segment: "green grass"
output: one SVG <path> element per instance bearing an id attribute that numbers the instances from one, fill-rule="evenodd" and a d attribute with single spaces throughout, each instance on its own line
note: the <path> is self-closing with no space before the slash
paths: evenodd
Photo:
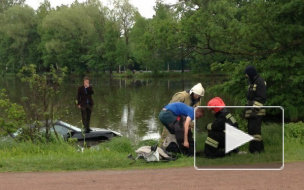
<path id="1" fill-rule="evenodd" d="M 265 148 L 265 152 L 255 155 L 249 153 L 241 155 L 232 154 L 223 158 L 215 159 L 208 159 L 200 157 L 196 158 L 196 166 L 200 168 L 205 168 L 209 166 L 213 166 L 215 165 L 219 166 L 240 165 L 262 164 L 275 163 L 282 163 L 282 154 L 283 150 L 282 143 L 282 126 L 278 124 L 264 124 L 262 127 L 262 134 Z M 202 152 L 204 148 L 204 142 L 206 138 L 206 132 L 200 133 L 199 132 L 196 134 L 197 150 Z M 240 147 L 240 151 L 244 151 L 248 152 L 248 143 Z"/>
<path id="2" fill-rule="evenodd" d="M 91 148 L 86 148 L 82 153 L 78 147 L 68 145 L 65 143 L 54 143 L 46 145 L 43 144 L 37 145 L 30 143 L 1 143 L 0 148 L 0 172 L 15 171 L 63 171 L 86 170 L 120 169 L 141 168 L 152 168 L 175 167 L 190 166 L 193 159 L 185 157 L 182 157 L 176 161 L 158 163 L 147 163 L 141 159 L 134 162 L 126 157 L 131 153 L 134 157 L 136 155 L 134 150 L 140 146 L 139 144 L 135 149 L 132 145 L 130 140 L 126 138 L 116 138 L 111 141 L 101 144 L 97 147 Z M 157 143 L 152 141 L 146 143 L 155 144 Z"/>
<path id="3" fill-rule="evenodd" d="M 141 159 L 134 162 L 126 157 L 131 153 L 134 156 L 136 156 L 135 151 L 138 147 L 145 145 L 155 145 L 157 141 L 147 141 L 141 142 L 137 145 L 133 145 L 131 140 L 127 138 L 116 138 L 108 142 L 104 143 L 94 148 L 86 148 L 82 153 L 76 146 L 72 146 L 64 142 L 55 142 L 48 144 L 41 144 L 37 145 L 29 143 L 0 142 L 0 172 L 7 172 L 12 171 L 16 172 L 33 171 L 64 171 L 87 170 L 103 170 L 107 169 L 116 170 L 132 169 L 157 168 L 166 168 L 190 166 L 194 166 L 193 157 L 187 157 L 180 155 L 176 161 L 147 163 Z M 254 155 L 250 154 L 242 155 L 233 155 L 218 159 L 196 158 L 196 165 L 204 167 L 217 165 L 218 166 L 233 165 L 241 163 L 252 164 L 280 162 L 281 156 L 281 152 L 279 147 L 280 139 L 280 126 L 276 124 L 266 124 L 263 128 L 263 136 L 265 143 L 265 153 Z M 285 124 L 285 157 L 285 162 L 299 161 L 303 161 L 304 155 L 303 137 L 301 135 L 304 128 L 302 123 L 296 124 Z M 199 136 L 197 149 L 202 151 L 204 146 L 203 142 L 205 134 L 196 134 Z M 246 146 L 241 149 L 247 150 Z M 294 133 L 295 129 L 298 132 Z"/>
<path id="4" fill-rule="evenodd" d="M 304 123 L 300 122 L 296 123 L 293 123 L 285 124 L 284 138 L 285 136 L 284 143 L 285 161 L 290 162 L 295 161 L 304 160 Z"/>

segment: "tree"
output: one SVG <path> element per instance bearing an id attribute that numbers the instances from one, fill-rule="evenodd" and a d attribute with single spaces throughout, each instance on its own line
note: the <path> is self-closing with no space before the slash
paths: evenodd
<path id="1" fill-rule="evenodd" d="M 0 60 L 5 66 L 9 71 L 16 72 L 24 65 L 28 64 L 29 52 L 29 47 L 32 42 L 36 39 L 35 35 L 37 34 L 36 28 L 37 24 L 37 19 L 35 13 L 33 9 L 27 6 L 22 7 L 22 6 L 17 5 L 8 9 L 2 14 L 0 16 L 0 23 L 1 27 L 0 30 L 0 35 L 4 41 L 0 44 L 5 46 L 0 47 L 6 54 L 2 54 L 3 57 L 0 58 Z"/>
<path id="2" fill-rule="evenodd" d="M 302 1 L 258 1 L 251 1 L 241 7 L 238 14 L 240 19 L 240 29 L 235 29 L 235 34 L 228 34 L 226 39 L 234 40 L 237 35 L 239 40 L 232 44 L 230 49 L 226 46 L 222 46 L 221 50 L 224 53 L 231 53 L 242 56 L 242 61 L 235 61 L 235 63 L 228 62 L 224 64 L 214 64 L 215 68 L 219 68 L 227 72 L 231 73 L 231 77 L 230 81 L 220 85 L 223 90 L 244 103 L 245 99 L 244 88 L 246 81 L 244 75 L 244 70 L 246 66 L 250 64 L 255 66 L 260 74 L 267 82 L 267 97 L 268 95 L 267 105 L 282 106 L 285 108 L 285 117 L 294 121 L 299 120 L 303 120 L 304 116 L 303 112 L 304 108 L 302 95 L 303 89 L 303 80 L 304 69 L 301 63 L 304 59 L 303 51 L 304 49 L 304 32 L 303 19 L 304 7 Z"/>
<path id="3" fill-rule="evenodd" d="M 119 52 L 118 46 L 120 41 L 120 36 L 119 25 L 117 22 L 109 20 L 106 24 L 105 42 L 102 44 L 102 48 L 104 52 L 103 57 L 105 59 L 106 65 L 109 69 L 111 75 L 116 65 L 118 59 L 125 56 L 124 52 L 121 53 L 123 54 L 118 54 Z"/>
<path id="4" fill-rule="evenodd" d="M 92 45 L 88 47 L 88 52 L 86 56 L 85 57 L 88 67 L 89 70 L 93 70 L 97 73 L 100 71 L 105 69 L 105 65 L 106 65 L 105 61 L 103 57 L 107 50 L 103 49 L 103 45 L 105 42 L 105 38 L 107 30 L 106 23 L 108 22 L 108 18 L 106 17 L 109 11 L 107 8 L 102 6 L 99 0 L 89 0 L 84 5 L 84 9 L 86 14 L 93 20 L 93 24 L 97 34 Z"/>
<path id="5" fill-rule="evenodd" d="M 26 0 L 1 0 L 0 3 L 0 13 L 4 13 L 5 11 L 6 10 L 10 8 L 11 7 L 18 5 L 23 5 L 25 1 Z"/>
<path id="6" fill-rule="evenodd" d="M 174 11 L 171 7 L 171 6 L 164 4 L 160 1 L 157 1 L 155 8 L 156 15 L 153 18 L 153 22 L 152 20 L 153 25 L 155 28 L 155 38 L 157 45 L 158 51 L 160 56 L 159 59 L 162 60 L 163 64 L 167 65 L 167 69 L 170 70 L 170 65 L 169 67 L 170 62 L 174 61 L 174 59 L 179 59 L 179 55 L 181 54 L 181 48 L 179 44 L 178 35 L 179 30 L 178 27 L 178 23 L 176 15 Z"/>
<path id="7" fill-rule="evenodd" d="M 24 66 L 19 72 L 18 75 L 23 83 L 28 86 L 30 92 L 28 97 L 23 97 L 22 99 L 24 103 L 23 107 L 26 112 L 28 120 L 27 119 L 28 123 L 33 124 L 28 127 L 27 134 L 31 141 L 35 142 L 40 140 L 40 136 L 37 136 L 37 133 L 41 132 L 41 127 L 45 125 L 45 136 L 47 140 L 50 140 L 50 130 L 53 125 L 53 121 L 59 117 L 58 111 L 60 108 L 60 101 L 57 97 L 59 93 L 59 88 L 63 81 L 66 72 L 66 68 L 56 70 L 52 65 L 49 73 L 45 75 L 38 74 L 36 70 L 36 66 L 32 64 L 28 66 Z M 56 131 L 55 133 L 58 139 Z"/>
<path id="8" fill-rule="evenodd" d="M 136 18 L 140 21 L 140 25 L 136 23 L 134 31 L 135 35 L 139 31 L 144 31 L 143 35 L 136 36 L 141 40 L 137 40 L 138 47 L 141 47 L 142 50 L 139 49 L 134 52 L 136 52 L 135 56 L 150 69 L 151 69 L 153 73 L 157 73 L 160 70 L 164 70 L 165 66 L 174 60 L 175 55 L 179 54 L 179 47 L 177 43 L 177 33 L 178 31 L 177 26 L 177 21 L 174 13 L 170 6 L 164 4 L 160 1 L 158 1 L 155 8 L 156 14 L 152 19 L 146 22 L 139 17 Z"/>
<path id="9" fill-rule="evenodd" d="M 134 19 L 135 19 L 135 23 L 131 31 L 130 32 L 130 49 L 131 55 L 135 60 L 141 67 L 142 68 L 147 70 L 148 64 L 152 55 L 150 51 L 147 51 L 146 47 L 146 43 L 144 41 L 146 33 L 148 32 L 151 21 L 151 20 L 146 19 L 143 17 L 138 13 L 136 13 Z"/>
<path id="10" fill-rule="evenodd" d="M 115 14 L 117 16 L 117 20 L 120 24 L 121 35 L 123 35 L 125 43 L 125 48 L 122 48 L 125 50 L 120 53 L 124 53 L 125 59 L 127 61 L 126 63 L 128 68 L 131 69 L 131 65 L 128 65 L 127 63 L 130 58 L 129 47 L 130 30 L 134 25 L 134 16 L 137 10 L 134 6 L 129 3 L 129 0 L 114 0 L 114 4 Z"/>
<path id="11" fill-rule="evenodd" d="M 86 12 L 82 5 L 77 6 L 75 5 L 70 8 L 62 7 L 55 11 L 47 15 L 43 21 L 41 34 L 43 42 L 45 42 L 45 49 L 43 57 L 46 66 L 50 66 L 52 64 L 56 64 L 56 66 L 62 67 L 66 66 L 70 72 L 83 73 L 88 72 L 88 57 L 89 47 L 93 45 L 95 40 L 98 39 L 96 29 L 94 26 L 94 22 L 90 16 Z"/>

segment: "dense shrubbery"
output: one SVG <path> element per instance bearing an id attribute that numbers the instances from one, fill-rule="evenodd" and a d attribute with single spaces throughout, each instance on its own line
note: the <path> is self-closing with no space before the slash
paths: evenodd
<path id="1" fill-rule="evenodd" d="M 286 141 L 300 141 L 298 142 L 304 143 L 304 123 L 300 122 L 296 123 L 291 123 L 285 124 L 285 127 L 284 136 L 286 139 Z"/>
<path id="2" fill-rule="evenodd" d="M 230 73 L 229 81 L 219 85 L 213 88 L 213 91 L 219 94 L 224 92 L 230 95 L 234 100 L 236 105 L 245 105 L 246 101 L 246 95 L 248 83 L 249 82 L 245 75 L 244 71 L 247 65 L 252 65 L 256 67 L 258 74 L 262 76 L 267 83 L 267 99 L 266 106 L 283 106 L 285 113 L 285 117 L 289 120 L 293 121 L 304 120 L 304 99 L 302 98 L 304 90 L 303 82 L 304 80 L 304 66 L 301 60 L 304 60 L 304 55 L 299 51 L 297 55 L 291 56 L 289 54 L 285 55 L 273 55 L 265 59 L 237 63 L 227 62 L 223 64 L 215 63 L 212 66 L 212 70 L 223 71 Z M 281 114 L 273 112 L 272 115 Z"/>

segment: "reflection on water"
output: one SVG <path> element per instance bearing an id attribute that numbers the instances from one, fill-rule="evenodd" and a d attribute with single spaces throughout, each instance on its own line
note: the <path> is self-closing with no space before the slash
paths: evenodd
<path id="1" fill-rule="evenodd" d="M 93 98 L 95 103 L 91 118 L 91 127 L 107 128 L 119 131 L 124 135 L 129 137 L 135 141 L 145 139 L 158 139 L 162 126 L 158 119 L 159 112 L 171 99 L 173 95 L 177 92 L 189 89 L 194 85 L 201 81 L 206 91 L 205 95 L 202 99 L 202 105 L 206 105 L 206 102 L 215 96 L 207 92 L 209 87 L 224 80 L 224 77 L 212 77 L 208 76 L 201 79 L 176 78 L 172 79 L 160 78 L 136 80 L 132 79 L 113 79 L 102 77 L 91 78 L 91 83 L 95 92 Z M 68 78 L 62 87 L 58 99 L 58 109 L 63 115 L 62 120 L 76 126 L 81 127 L 81 118 L 80 111 L 75 104 L 77 89 L 82 83 L 82 78 Z M 17 79 L 12 77 L 10 78 L 0 78 L 0 89 L 5 88 L 9 96 L 14 102 L 21 103 L 21 97 L 28 95 L 28 89 Z M 227 100 L 225 101 L 228 106 Z"/>

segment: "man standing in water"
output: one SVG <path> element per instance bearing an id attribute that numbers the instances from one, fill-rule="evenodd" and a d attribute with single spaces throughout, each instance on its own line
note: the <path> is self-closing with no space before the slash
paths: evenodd
<path id="1" fill-rule="evenodd" d="M 88 77 L 84 77 L 83 81 L 83 85 L 78 88 L 77 95 L 77 105 L 80 110 L 81 108 L 82 119 L 83 125 L 85 129 L 85 133 L 89 133 L 91 131 L 90 126 L 90 120 L 92 109 L 94 103 L 91 95 L 95 93 L 94 92 L 92 86 L 89 84 L 90 82 Z"/>

